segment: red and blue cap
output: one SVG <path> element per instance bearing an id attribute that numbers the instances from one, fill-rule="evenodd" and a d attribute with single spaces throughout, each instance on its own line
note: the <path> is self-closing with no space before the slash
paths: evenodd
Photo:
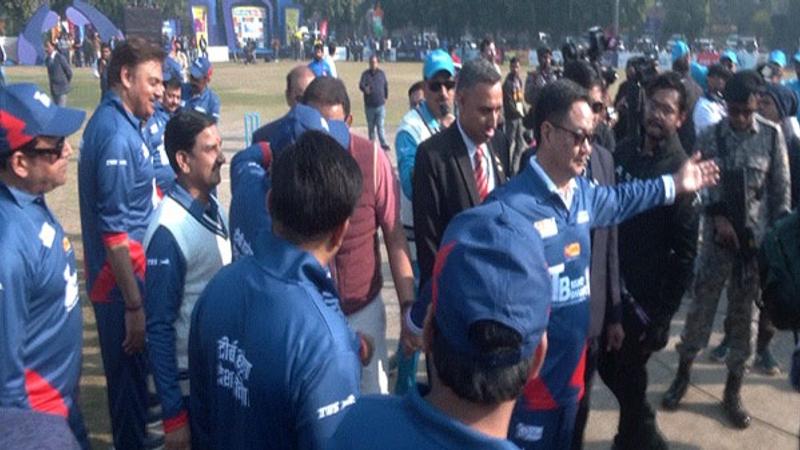
<path id="1" fill-rule="evenodd" d="M 461 213 L 452 220 L 446 230 L 436 260 L 432 279 L 421 295 L 431 295 L 431 306 L 438 331 L 453 351 L 465 355 L 485 367 L 506 367 L 532 357 L 548 324 L 551 301 L 551 283 L 544 254 L 543 242 L 531 223 L 520 214 L 501 202 L 490 202 Z M 469 330 L 478 321 L 495 321 L 514 330 L 523 338 L 518 351 L 498 356 L 487 357 L 471 342 Z"/>
<path id="2" fill-rule="evenodd" d="M 200 57 L 193 61 L 190 67 L 190 74 L 193 78 L 198 79 L 205 78 L 210 76 L 211 67 L 211 63 L 208 59 L 204 57 Z"/>
<path id="3" fill-rule="evenodd" d="M 0 89 L 0 155 L 4 155 L 22 147 L 38 136 L 65 137 L 77 131 L 85 119 L 85 111 L 57 106 L 48 95 L 39 89 L 35 84 L 26 83 L 8 85 Z"/>

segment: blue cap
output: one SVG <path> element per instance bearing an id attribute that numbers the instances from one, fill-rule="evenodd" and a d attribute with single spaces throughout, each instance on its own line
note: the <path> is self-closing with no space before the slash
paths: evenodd
<path id="1" fill-rule="evenodd" d="M 57 106 L 46 93 L 40 90 L 35 84 L 26 83 L 8 85 L 0 89 L 0 154 L 6 154 L 23 146 L 39 136 L 65 137 L 77 131 L 85 119 L 85 111 Z"/>
<path id="2" fill-rule="evenodd" d="M 428 54 L 424 62 L 423 71 L 423 76 L 425 80 L 433 78 L 438 72 L 443 71 L 447 72 L 451 77 L 455 75 L 455 69 L 453 61 L 450 55 L 444 49 L 437 49 Z"/>
<path id="3" fill-rule="evenodd" d="M 784 52 L 780 50 L 774 50 L 770 52 L 768 61 L 776 64 L 783 69 L 787 64 L 787 60 L 786 56 Z"/>
<path id="4" fill-rule="evenodd" d="M 193 78 L 198 79 L 208 77 L 211 69 L 211 62 L 206 58 L 202 57 L 194 60 L 190 68 L 190 74 Z"/>
<path id="5" fill-rule="evenodd" d="M 683 40 L 678 40 L 673 44 L 672 51 L 672 63 L 682 58 L 690 53 L 690 50 L 687 44 Z"/>
<path id="6" fill-rule="evenodd" d="M 502 202 L 494 201 L 465 211 L 452 219 L 445 232 L 436 259 L 433 277 L 422 295 L 430 295 L 433 315 L 438 331 L 453 351 L 471 358 L 483 367 L 501 367 L 513 365 L 532 356 L 540 341 L 548 323 L 552 294 L 551 281 L 545 259 L 542 239 L 531 222 Z M 522 338 L 519 351 L 499 357 L 484 358 L 468 337 L 471 325 L 484 320 L 495 321 L 518 332 Z"/>
<path id="7" fill-rule="evenodd" d="M 316 130 L 325 132 L 331 135 L 345 150 L 349 149 L 350 143 L 350 133 L 346 123 L 342 121 L 327 120 L 314 108 L 301 104 L 297 104 L 282 118 L 279 126 L 273 138 L 270 139 L 270 146 L 273 153 L 273 159 L 276 160 L 282 151 L 299 139 L 299 137 L 307 131 Z"/>
<path id="8" fill-rule="evenodd" d="M 731 49 L 727 49 L 720 54 L 720 59 L 729 59 L 733 64 L 738 65 L 739 65 L 738 58 L 737 54 L 732 50 Z"/>
<path id="9" fill-rule="evenodd" d="M 177 79 L 182 81 L 181 71 L 181 67 L 179 63 L 171 57 L 167 57 L 164 61 L 162 68 L 162 78 L 164 82 L 168 82 L 173 79 Z"/>

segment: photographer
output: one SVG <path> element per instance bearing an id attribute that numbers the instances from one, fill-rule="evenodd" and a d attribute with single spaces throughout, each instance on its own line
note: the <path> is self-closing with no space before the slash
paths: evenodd
<path id="1" fill-rule="evenodd" d="M 641 137 L 642 120 L 644 111 L 644 86 L 658 75 L 658 62 L 651 56 L 640 56 L 629 59 L 626 66 L 626 79 L 619 88 L 614 103 L 619 119 L 614 128 L 616 139 L 621 141 L 626 138 L 637 140 Z"/>

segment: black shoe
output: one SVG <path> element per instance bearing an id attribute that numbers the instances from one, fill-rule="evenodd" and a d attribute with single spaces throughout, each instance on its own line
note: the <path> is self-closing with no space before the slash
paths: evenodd
<path id="1" fill-rule="evenodd" d="M 675 410 L 686 393 L 690 382 L 690 372 L 693 359 L 681 359 L 677 373 L 675 378 L 662 399 L 662 407 L 668 410 Z"/>
<path id="2" fill-rule="evenodd" d="M 734 426 L 740 429 L 748 428 L 751 422 L 751 418 L 748 411 L 744 407 L 742 403 L 740 393 L 743 376 L 729 373 L 726 383 L 723 402 L 723 408 L 728 418 Z"/>

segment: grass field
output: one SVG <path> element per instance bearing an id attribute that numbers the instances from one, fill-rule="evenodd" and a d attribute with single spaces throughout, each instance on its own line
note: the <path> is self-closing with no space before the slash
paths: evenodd
<path id="1" fill-rule="evenodd" d="M 243 115 L 247 112 L 259 112 L 263 123 L 284 115 L 287 109 L 284 98 L 285 75 L 296 63 L 292 61 L 275 63 L 261 63 L 254 66 L 245 66 L 231 63 L 215 64 L 211 87 L 220 95 L 222 106 L 220 126 L 226 152 L 232 153 L 243 147 Z M 84 321 L 83 371 L 81 381 L 81 402 L 93 447 L 101 449 L 111 446 L 110 424 L 108 420 L 104 377 L 93 311 L 82 285 L 81 291 Z M 67 184 L 48 195 L 48 203 L 60 219 L 76 250 L 82 283 L 83 251 L 80 227 L 77 187 L 77 152 L 81 136 L 80 131 L 69 139 L 76 151 L 73 156 Z M 382 66 L 387 75 L 390 90 L 386 121 L 388 134 L 393 137 L 393 131 L 407 109 L 406 91 L 411 84 L 421 78 L 421 63 L 388 63 Z M 87 111 L 87 121 L 99 101 L 99 80 L 92 75 L 90 69 L 75 69 L 73 88 L 67 105 Z M 363 132 L 366 128 L 363 100 L 357 86 L 362 71 L 366 69 L 366 63 L 338 62 L 337 67 L 340 76 L 346 83 L 351 99 L 354 129 Z M 6 67 L 7 82 L 34 82 L 47 92 L 47 76 L 44 67 Z M 219 189 L 221 199 L 226 205 L 229 198 L 229 185 L 224 182 Z M 224 167 L 223 172 L 226 179 L 228 170 Z"/>

